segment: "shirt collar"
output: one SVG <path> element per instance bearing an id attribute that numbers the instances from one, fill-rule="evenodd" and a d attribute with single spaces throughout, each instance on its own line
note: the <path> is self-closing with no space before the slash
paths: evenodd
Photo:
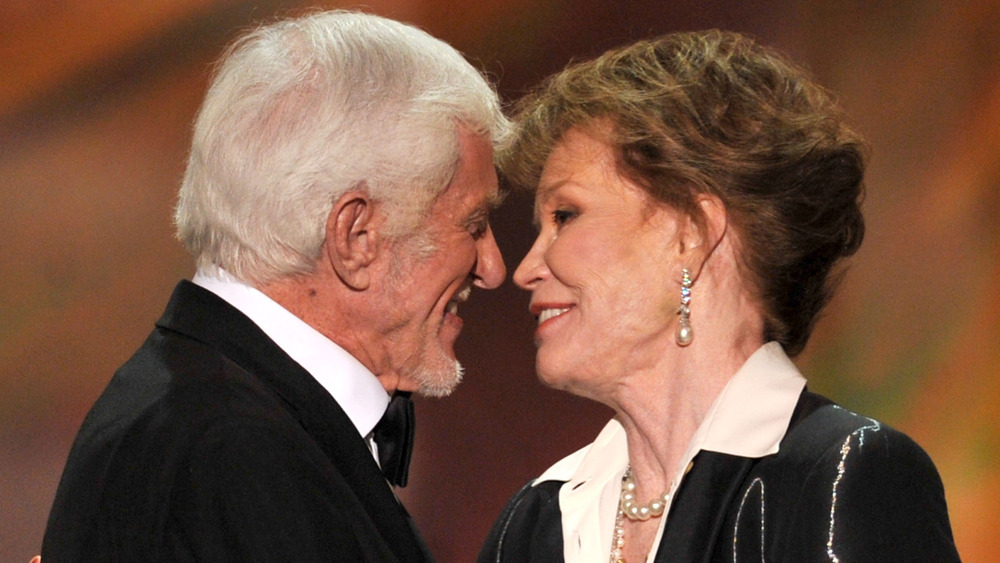
<path id="1" fill-rule="evenodd" d="M 362 436 L 369 436 L 389 404 L 390 397 L 373 373 L 345 350 L 260 291 L 238 280 L 223 270 L 211 273 L 199 270 L 192 282 L 212 292 L 249 317 L 271 340 L 315 378 L 342 408 Z"/>

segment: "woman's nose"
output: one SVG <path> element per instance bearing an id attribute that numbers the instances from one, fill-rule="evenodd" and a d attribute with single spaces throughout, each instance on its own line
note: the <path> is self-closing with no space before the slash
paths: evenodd
<path id="1" fill-rule="evenodd" d="M 544 246 L 541 235 L 535 241 L 531 248 L 522 260 L 515 271 L 513 277 L 514 282 L 521 288 L 530 291 L 534 289 L 534 285 L 545 275 L 544 250 Z"/>

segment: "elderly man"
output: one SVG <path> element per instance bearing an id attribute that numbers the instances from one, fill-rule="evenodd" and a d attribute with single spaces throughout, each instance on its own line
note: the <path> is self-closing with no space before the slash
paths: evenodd
<path id="1" fill-rule="evenodd" d="M 263 27 L 236 41 L 219 66 L 196 123 L 189 163 L 175 214 L 179 237 L 197 259 L 197 275 L 179 284 L 150 337 L 114 377 L 85 420 L 69 456 L 43 540 L 44 561 L 425 561 L 431 558 L 389 485 L 405 485 L 408 449 L 394 441 L 393 431 L 412 439 L 410 391 L 440 397 L 452 391 L 463 374 L 452 347 L 463 325 L 457 310 L 474 286 L 491 290 L 502 283 L 506 271 L 487 219 L 500 198 L 492 156 L 507 127 L 494 89 L 453 48 L 412 27 L 370 15 L 328 11 Z"/>

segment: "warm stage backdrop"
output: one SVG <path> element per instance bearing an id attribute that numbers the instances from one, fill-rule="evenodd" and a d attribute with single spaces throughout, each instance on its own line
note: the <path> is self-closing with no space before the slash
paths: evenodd
<path id="1" fill-rule="evenodd" d="M 363 9 L 416 24 L 453 44 L 496 78 L 507 101 L 574 58 L 586 58 L 633 39 L 681 29 L 716 27 L 748 32 L 794 56 L 836 92 L 873 148 L 866 207 L 869 228 L 866 242 L 800 363 L 813 389 L 910 433 L 934 458 L 943 476 L 959 550 L 966 561 L 989 561 L 1000 551 L 1000 377 L 1000 8 L 995 1 L 724 0 L 369 0 Z M 146 337 L 176 281 L 192 274 L 192 263 L 172 236 L 170 217 L 185 158 L 191 120 L 201 100 L 211 62 L 241 28 L 316 4 L 270 0 L 0 0 L 0 500 L 0 561 L 25 561 L 38 550 L 48 509 L 73 435 L 86 411 L 114 371 Z M 507 496 L 551 462 L 588 442 L 609 416 L 604 408 L 543 389 L 535 381 L 527 297 L 509 282 L 497 292 L 478 292 L 465 308 L 466 328 L 458 348 L 468 368 L 467 380 L 450 399 L 419 401 L 415 473 L 403 498 L 442 563 L 470 561 Z M 494 227 L 511 271 L 533 238 L 527 201 L 516 196 L 497 215 Z M 326 1 L 324 7 L 355 7 Z"/>

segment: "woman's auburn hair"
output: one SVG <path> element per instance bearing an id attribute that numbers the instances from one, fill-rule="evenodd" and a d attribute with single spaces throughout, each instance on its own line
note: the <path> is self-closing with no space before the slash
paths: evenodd
<path id="1" fill-rule="evenodd" d="M 547 80 L 517 103 L 514 114 L 515 133 L 497 156 L 502 173 L 515 186 L 535 188 L 549 154 L 571 128 L 579 128 L 607 143 L 615 153 L 619 173 L 645 190 L 651 199 L 689 214 L 698 224 L 704 224 L 696 200 L 702 194 L 719 198 L 737 235 L 742 280 L 758 300 L 765 318 L 763 338 L 780 342 L 792 357 L 801 352 L 843 272 L 831 275 L 836 261 L 857 251 L 865 234 L 861 208 L 866 149 L 863 139 L 848 127 L 832 95 L 812 80 L 808 73 L 777 52 L 735 32 L 712 31 L 675 33 L 612 50 L 595 59 L 572 65 Z"/>

